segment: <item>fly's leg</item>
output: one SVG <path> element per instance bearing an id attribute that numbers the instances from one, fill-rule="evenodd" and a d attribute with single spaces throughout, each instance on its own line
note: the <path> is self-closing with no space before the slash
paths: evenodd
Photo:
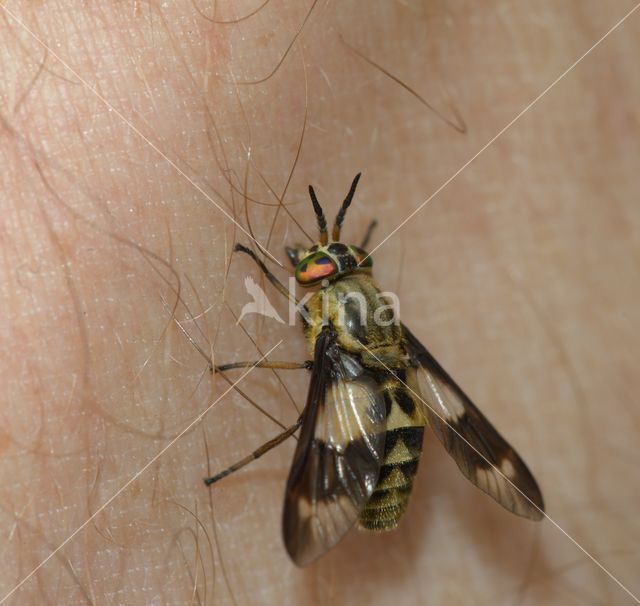
<path id="1" fill-rule="evenodd" d="M 294 305 L 298 306 L 298 301 L 294 295 L 290 292 L 266 266 L 257 256 L 253 250 L 240 244 L 236 244 L 234 248 L 235 252 L 242 252 L 250 256 L 256 263 L 267 278 L 276 288 L 276 289 L 291 301 Z"/>
<path id="2" fill-rule="evenodd" d="M 234 369 L 247 368 L 264 368 L 286 370 L 290 370 L 305 369 L 310 370 L 313 366 L 313 361 L 309 360 L 301 363 L 295 362 L 273 361 L 264 360 L 260 361 L 252 362 L 243 361 L 214 366 L 214 372 L 223 372 Z"/>
<path id="3" fill-rule="evenodd" d="M 301 415 L 296 422 L 274 438 L 262 445 L 252 453 L 224 470 L 208 478 L 204 479 L 204 483 L 209 486 L 240 469 L 255 460 L 259 458 L 283 442 L 297 431 L 303 421 Z M 213 371 L 221 373 L 238 368 L 264 368 L 285 370 L 310 369 L 314 366 L 311 360 L 300 363 L 296 362 L 272 361 L 264 360 L 255 362 L 237 362 L 214 366 Z M 249 255 L 255 262 L 270 282 L 288 299 L 297 306 L 299 302 L 257 256 L 254 251 L 240 244 L 236 244 L 234 250 Z"/>
<path id="4" fill-rule="evenodd" d="M 368 227 L 363 240 L 361 244 L 360 243 L 360 248 L 366 250 L 367 246 L 369 243 L 373 231 L 378 224 L 377 220 L 373 219 L 370 223 Z"/>
<path id="5" fill-rule="evenodd" d="M 297 430 L 301 423 L 303 417 L 300 417 L 296 423 L 283 431 L 282 433 L 264 444 L 252 453 L 221 472 L 204 480 L 205 484 L 208 486 L 229 475 L 240 469 L 249 463 L 259 458 L 291 436 Z M 274 361 L 263 360 L 248 362 L 244 361 L 225 364 L 215 366 L 215 372 L 223 373 L 229 370 L 244 368 L 265 368 L 287 370 L 307 369 L 310 370 L 313 366 L 313 361 L 309 360 L 301 363 L 296 362 Z M 280 423 L 259 407 L 257 408 L 278 424 Z"/>
<path id="6" fill-rule="evenodd" d="M 204 483 L 209 486 L 240 469 L 255 460 L 259 458 L 283 442 L 297 431 L 302 422 L 302 415 L 294 424 L 278 435 L 258 448 L 254 452 L 222 471 L 204 480 Z"/>

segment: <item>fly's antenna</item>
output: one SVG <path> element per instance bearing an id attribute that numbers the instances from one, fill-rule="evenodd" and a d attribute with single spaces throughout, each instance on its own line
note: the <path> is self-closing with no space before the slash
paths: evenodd
<path id="1" fill-rule="evenodd" d="M 320 234 L 320 244 L 324 246 L 328 243 L 328 235 L 326 219 L 323 212 L 322 208 L 318 201 L 313 187 L 309 184 L 309 194 L 311 198 L 314 210 L 317 217 L 317 221 Z"/>
<path id="2" fill-rule="evenodd" d="M 351 187 L 336 217 L 333 228 L 332 235 L 333 241 L 339 241 L 341 228 L 343 222 L 347 211 L 352 201 L 358 183 L 362 173 L 358 173 L 353 180 Z"/>

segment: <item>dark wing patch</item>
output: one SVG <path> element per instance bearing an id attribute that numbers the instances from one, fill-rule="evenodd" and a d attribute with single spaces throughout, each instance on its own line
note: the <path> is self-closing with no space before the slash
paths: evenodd
<path id="1" fill-rule="evenodd" d="M 306 407 L 303 413 L 302 429 L 287 483 L 283 516 L 283 531 L 285 546 L 293 561 L 300 566 L 309 564 L 335 545 L 353 525 L 374 491 L 378 479 L 384 451 L 386 417 L 384 399 L 376 381 L 357 361 L 337 346 L 333 329 L 326 327 L 316 341 L 313 371 Z"/>
<path id="2" fill-rule="evenodd" d="M 518 515 L 536 520 L 542 519 L 544 510 L 543 496 L 535 480 L 525 463 L 421 343 L 403 326 L 409 353 L 415 366 L 406 376 L 409 384 L 425 401 L 424 410 L 431 428 L 467 478 L 508 510 Z"/>

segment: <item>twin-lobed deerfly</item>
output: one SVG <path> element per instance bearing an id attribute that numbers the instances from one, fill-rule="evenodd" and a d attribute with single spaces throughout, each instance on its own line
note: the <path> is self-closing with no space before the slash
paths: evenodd
<path id="1" fill-rule="evenodd" d="M 357 175 L 338 213 L 329 240 L 326 219 L 312 187 L 308 187 L 320 234 L 318 243 L 307 249 L 300 247 L 285 249 L 295 269 L 296 282 L 304 287 L 319 287 L 300 308 L 306 340 L 314 359 L 301 363 L 263 361 L 256 366 L 282 369 L 305 368 L 311 371 L 307 402 L 300 418 L 294 425 L 233 466 L 204 481 L 209 486 L 267 452 L 301 429 L 286 486 L 282 525 L 285 548 L 296 565 L 306 566 L 335 545 L 355 525 L 363 529 L 381 531 L 395 528 L 407 507 L 421 453 L 424 429 L 428 425 L 469 480 L 511 512 L 537 521 L 545 515 L 541 490 L 523 461 L 417 338 L 395 317 L 395 310 L 372 279 L 372 259 L 365 251 L 374 223 L 359 247 L 340 242 L 341 227 L 359 179 Z M 238 244 L 235 249 L 251 256 L 273 285 L 286 296 L 292 296 L 251 250 Z M 215 367 L 217 372 L 256 365 L 248 361 Z"/>

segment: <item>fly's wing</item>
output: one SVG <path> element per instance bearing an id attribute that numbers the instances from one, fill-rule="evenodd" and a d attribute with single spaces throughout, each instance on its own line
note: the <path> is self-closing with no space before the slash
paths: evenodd
<path id="1" fill-rule="evenodd" d="M 408 352 L 415 366 L 407 376 L 411 377 L 410 385 L 424 401 L 424 410 L 431 428 L 467 478 L 508 510 L 520 516 L 536 520 L 543 518 L 544 504 L 540 489 L 528 468 L 512 447 L 506 442 L 492 425 L 421 343 L 403 326 Z"/>
<path id="2" fill-rule="evenodd" d="M 313 370 L 306 407 L 303 413 L 302 428 L 287 483 L 283 516 L 283 532 L 286 549 L 294 562 L 300 566 L 309 564 L 335 545 L 354 524 L 375 489 L 384 452 L 386 414 L 384 400 L 377 383 L 359 363 L 336 345 L 334 331 L 327 326 L 316 341 Z"/>

